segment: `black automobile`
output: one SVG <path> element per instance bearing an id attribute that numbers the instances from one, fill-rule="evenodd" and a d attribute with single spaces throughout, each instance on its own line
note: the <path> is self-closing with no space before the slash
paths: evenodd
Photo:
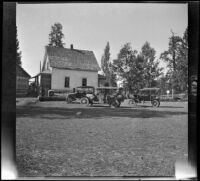
<path id="1" fill-rule="evenodd" d="M 160 105 L 160 89 L 158 88 L 142 88 L 144 89 L 140 89 L 138 94 L 137 95 L 133 95 L 135 96 L 129 101 L 129 105 L 135 106 L 139 103 L 143 103 L 148 102 L 150 101 L 153 107 L 159 107 Z"/>
<path id="2" fill-rule="evenodd" d="M 93 86 L 79 86 L 81 87 L 76 87 L 73 93 L 69 93 L 66 98 L 66 102 L 69 103 L 75 102 L 79 102 L 84 104 L 84 102 L 82 102 L 82 98 L 86 97 L 87 94 L 93 94 L 95 89 L 94 88 Z"/>
<path id="3" fill-rule="evenodd" d="M 92 106 L 94 104 L 108 104 L 109 106 L 120 107 L 121 102 L 125 101 L 124 100 L 124 98 L 119 88 L 115 87 L 99 87 L 95 88 L 95 93 L 87 93 L 85 97 L 81 98 L 80 102 L 83 104 L 90 104 Z"/>

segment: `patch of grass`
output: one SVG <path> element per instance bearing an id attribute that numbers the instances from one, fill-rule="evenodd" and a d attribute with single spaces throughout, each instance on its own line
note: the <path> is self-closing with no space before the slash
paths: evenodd
<path id="1" fill-rule="evenodd" d="M 185 159 L 187 151 L 187 115 L 182 105 L 173 105 L 178 107 L 179 111 L 168 106 L 174 106 L 167 104 L 164 108 L 152 110 L 152 108 L 130 109 L 109 109 L 104 107 L 94 108 L 78 107 L 82 105 L 74 105 L 74 108 L 67 104 L 57 103 L 57 105 L 39 102 L 34 106 L 26 106 L 17 107 L 16 140 L 16 144 L 17 162 L 20 176 L 174 176 L 174 164 L 177 159 Z M 84 113 L 76 117 L 77 111 Z M 180 114 L 176 112 L 185 112 L 185 114 Z"/>

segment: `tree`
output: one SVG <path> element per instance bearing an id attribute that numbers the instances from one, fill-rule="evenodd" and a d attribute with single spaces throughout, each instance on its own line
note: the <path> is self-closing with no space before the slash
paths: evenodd
<path id="1" fill-rule="evenodd" d="M 128 91 L 132 92 L 142 87 L 142 70 L 142 64 L 141 57 L 139 56 L 137 56 L 137 52 L 136 50 L 132 50 L 131 44 L 130 43 L 126 43 L 121 49 L 116 60 L 115 59 L 113 63 L 114 69 L 117 73 L 118 77 L 123 80 L 123 85 Z"/>
<path id="2" fill-rule="evenodd" d="M 170 81 L 172 85 L 172 89 L 174 89 L 176 93 L 177 92 L 181 92 L 186 90 L 187 88 L 188 67 L 188 43 L 187 32 L 188 30 L 186 29 L 184 33 L 183 38 L 174 35 L 174 32 L 172 32 L 172 36 L 169 39 L 169 45 L 168 50 L 163 52 L 160 56 L 161 59 L 168 63 L 168 69 L 169 67 L 168 73 L 170 76 Z"/>
<path id="3" fill-rule="evenodd" d="M 22 65 L 21 58 L 21 51 L 19 51 L 19 44 L 17 32 L 17 25 L 16 27 L 16 64 L 20 66 Z"/>
<path id="4" fill-rule="evenodd" d="M 117 85 L 116 82 L 116 76 L 113 65 L 111 61 L 110 54 L 110 46 L 108 41 L 104 50 L 104 53 L 101 59 L 101 66 L 103 73 L 106 77 L 106 85 L 112 86 L 116 86 Z"/>
<path id="5" fill-rule="evenodd" d="M 51 31 L 49 35 L 49 46 L 55 47 L 59 47 L 63 48 L 64 46 L 63 40 L 62 39 L 64 38 L 64 34 L 62 32 L 62 25 L 60 23 L 56 23 L 51 27 Z"/>
<path id="6" fill-rule="evenodd" d="M 188 82 L 188 28 L 186 28 L 186 29 L 183 36 L 181 43 L 181 47 L 179 49 L 179 61 L 177 67 L 178 65 L 178 68 L 180 76 L 179 86 L 181 91 L 183 91 L 187 90 Z"/>
<path id="7" fill-rule="evenodd" d="M 156 78 L 158 78 L 161 74 L 162 68 L 158 68 L 159 62 L 155 60 L 155 51 L 150 45 L 150 43 L 146 42 L 143 46 L 140 53 L 137 52 L 137 50 L 133 50 L 130 43 L 126 43 L 121 49 L 118 55 L 118 57 L 114 62 L 115 70 L 117 73 L 118 77 L 120 77 L 123 81 L 123 86 L 130 92 L 134 92 L 144 87 L 155 87 L 157 84 Z"/>
<path id="8" fill-rule="evenodd" d="M 110 69 L 109 71 L 110 65 L 110 46 L 108 41 L 107 44 L 104 50 L 104 53 L 101 59 L 101 66 L 103 73 L 106 77 L 106 83 L 107 81 L 110 85 Z"/>
<path id="9" fill-rule="evenodd" d="M 156 86 L 156 83 L 155 78 L 159 77 L 163 68 L 159 68 L 159 62 L 157 61 L 155 61 L 155 56 L 156 52 L 154 48 L 151 47 L 149 42 L 144 42 L 146 43 L 142 46 L 140 55 L 143 59 L 143 71 L 144 77 L 145 87 L 152 87 Z"/>
<path id="10" fill-rule="evenodd" d="M 169 46 L 168 50 L 163 52 L 160 57 L 162 59 L 168 63 L 168 67 L 175 72 L 176 70 L 177 72 L 177 63 L 179 52 L 180 44 L 182 40 L 181 41 L 181 37 L 177 36 L 175 36 L 173 31 L 172 30 L 172 35 L 169 39 Z"/>
<path id="11" fill-rule="evenodd" d="M 115 71 L 115 67 L 114 69 L 113 63 L 111 63 L 109 65 L 110 75 L 110 79 L 109 83 L 110 81 L 110 86 L 117 87 L 117 77 L 116 79 L 117 75 Z"/>
<path id="12" fill-rule="evenodd" d="M 167 89 L 168 90 L 171 90 L 171 86 L 169 80 L 168 74 L 164 75 L 163 75 L 158 79 L 157 83 L 159 87 L 161 90 L 161 94 L 164 94 L 162 95 L 166 94 Z"/>

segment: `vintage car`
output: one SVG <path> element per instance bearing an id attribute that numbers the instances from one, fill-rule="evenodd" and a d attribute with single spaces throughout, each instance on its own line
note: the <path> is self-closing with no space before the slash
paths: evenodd
<path id="1" fill-rule="evenodd" d="M 160 105 L 160 89 L 158 88 L 142 88 L 144 89 L 140 89 L 138 94 L 133 96 L 134 97 L 130 100 L 129 101 L 129 105 L 132 106 L 137 106 L 138 103 L 142 103 L 145 104 L 143 103 L 148 102 L 150 101 L 153 107 L 159 107 Z"/>
<path id="2" fill-rule="evenodd" d="M 76 87 L 73 93 L 69 93 L 66 97 L 66 102 L 69 103 L 75 102 L 79 102 L 83 104 L 86 104 L 85 99 L 81 99 L 84 98 L 85 98 L 87 94 L 93 94 L 95 89 L 93 86 L 79 86 L 81 87 Z"/>
<path id="3" fill-rule="evenodd" d="M 91 104 L 89 105 L 98 104 L 108 104 L 109 106 L 120 107 L 122 101 L 124 101 L 124 98 L 120 91 L 120 89 L 116 87 L 97 87 L 95 90 L 95 92 L 86 94 L 86 96 L 81 99 L 81 103 L 84 104 Z"/>

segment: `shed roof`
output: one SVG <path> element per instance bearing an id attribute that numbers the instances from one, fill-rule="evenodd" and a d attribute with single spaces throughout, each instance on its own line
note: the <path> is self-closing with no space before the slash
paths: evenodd
<path id="1" fill-rule="evenodd" d="M 31 76 L 20 66 L 16 64 L 16 76 L 18 76 L 30 78 Z"/>
<path id="2" fill-rule="evenodd" d="M 73 69 L 88 70 L 95 71 L 99 71 L 100 69 L 94 54 L 93 51 L 83 50 L 73 49 L 61 48 L 46 46 L 46 49 L 50 64 L 50 66 L 56 68 Z"/>
<path id="3" fill-rule="evenodd" d="M 34 78 L 42 74 L 51 74 L 53 72 L 50 70 L 47 70 L 40 72 L 31 78 Z"/>

